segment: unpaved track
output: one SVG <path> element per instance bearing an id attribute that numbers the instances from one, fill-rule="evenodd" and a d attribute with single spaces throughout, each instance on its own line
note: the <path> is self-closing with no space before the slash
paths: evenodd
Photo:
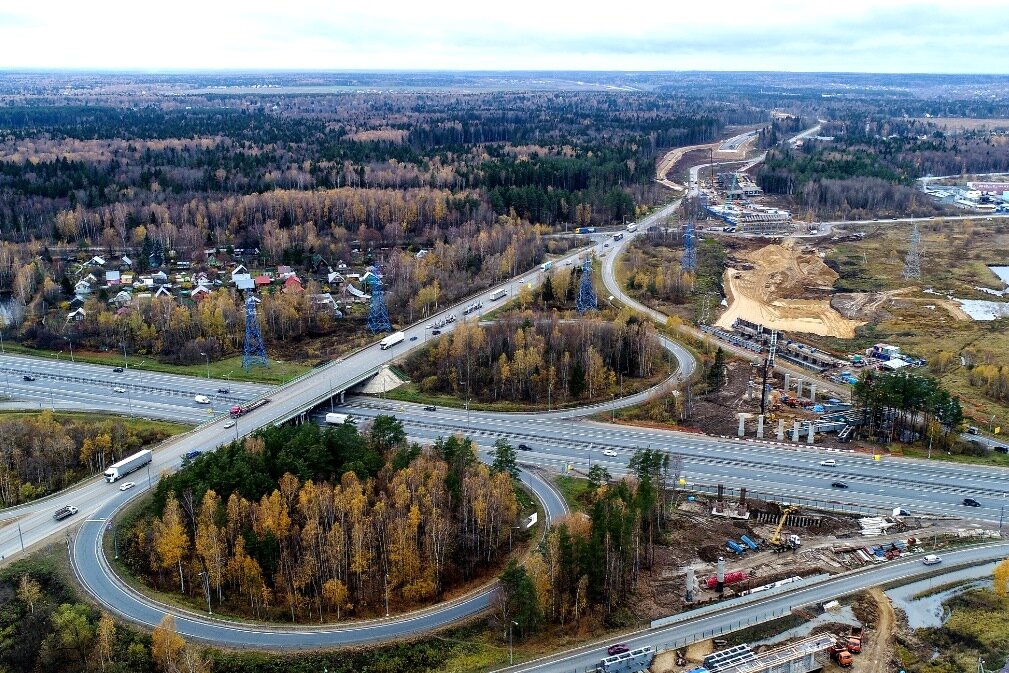
<path id="1" fill-rule="evenodd" d="M 868 640 L 868 648 L 863 636 L 863 652 L 859 657 L 865 664 L 859 668 L 870 673 L 889 673 L 890 652 L 895 622 L 896 622 L 894 610 L 889 599 L 879 587 L 875 587 L 867 591 L 877 604 L 877 612 L 876 623 L 872 625 L 871 636 Z"/>

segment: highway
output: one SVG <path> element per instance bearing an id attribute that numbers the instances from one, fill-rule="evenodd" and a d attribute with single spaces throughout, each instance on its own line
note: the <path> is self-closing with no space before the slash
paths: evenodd
<path id="1" fill-rule="evenodd" d="M 881 584 L 908 580 L 937 573 L 937 566 L 924 566 L 919 556 L 887 563 L 813 583 L 798 583 L 797 589 L 767 597 L 754 596 L 731 600 L 720 604 L 721 609 L 681 613 L 679 620 L 668 626 L 643 631 L 555 654 L 508 668 L 498 669 L 502 673 L 583 673 L 593 670 L 605 655 L 605 647 L 615 642 L 627 643 L 632 649 L 649 645 L 660 651 L 737 629 L 740 624 L 759 623 L 790 612 L 792 607 L 825 602 Z M 979 564 L 1002 559 L 1009 555 L 1009 542 L 943 552 L 943 568 Z M 942 583 L 941 575 L 936 581 Z"/>
<path id="2" fill-rule="evenodd" d="M 0 356 L 0 371 L 3 375 L 0 393 L 12 399 L 37 403 L 40 408 L 96 410 L 191 423 L 200 423 L 215 415 L 226 414 L 232 405 L 261 396 L 270 390 L 270 386 L 130 369 L 115 373 L 114 367 L 5 354 Z M 197 394 L 209 398 L 209 404 L 199 404 L 193 399 Z M 218 389 L 227 389 L 229 393 L 219 393 Z M 32 376 L 34 381 L 25 380 Z"/>
<path id="3" fill-rule="evenodd" d="M 634 451 L 646 448 L 662 450 L 683 457 L 683 477 L 689 486 L 724 484 L 728 487 L 747 487 L 750 497 L 816 503 L 823 507 L 861 506 L 888 513 L 899 505 L 916 515 L 927 514 L 964 517 L 991 525 L 998 523 L 1009 493 L 1009 470 L 923 460 L 885 458 L 876 462 L 871 455 L 823 449 L 805 444 L 762 442 L 597 422 L 444 408 L 429 413 L 421 406 L 371 398 L 353 398 L 337 409 L 362 421 L 381 414 L 395 414 L 412 438 L 429 441 L 460 432 L 488 446 L 501 437 L 513 445 L 526 444 L 532 450 L 519 452 L 520 463 L 560 471 L 569 465 L 584 474 L 595 463 L 607 468 L 612 474 L 623 474 Z M 981 507 L 967 507 L 961 503 L 967 496 L 979 500 Z M 848 488 L 832 488 L 834 481 L 843 481 Z M 834 459 L 836 466 L 819 465 L 825 459 Z M 607 449 L 617 455 L 606 456 Z"/>

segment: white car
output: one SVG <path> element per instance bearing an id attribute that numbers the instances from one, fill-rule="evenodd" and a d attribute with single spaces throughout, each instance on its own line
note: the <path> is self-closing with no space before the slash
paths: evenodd
<path id="1" fill-rule="evenodd" d="M 131 489 L 135 486 L 135 482 L 126 482 L 120 486 L 119 489 L 121 491 L 125 491 Z"/>
<path id="2" fill-rule="evenodd" d="M 824 466 L 836 466 L 836 460 L 834 459 L 828 459 L 820 461 L 819 465 Z"/>
<path id="3" fill-rule="evenodd" d="M 125 388 L 123 387 L 115 387 L 112 389 L 114 393 L 122 394 L 126 392 Z"/>
<path id="4" fill-rule="evenodd" d="M 603 451 L 604 456 L 614 457 L 618 456 L 618 454 L 615 450 L 609 449 L 607 449 Z"/>
<path id="5" fill-rule="evenodd" d="M 930 554 L 923 557 L 922 562 L 926 565 L 932 565 L 941 563 L 941 557 L 937 555 Z"/>
<path id="6" fill-rule="evenodd" d="M 201 404 L 209 404 L 210 402 L 209 398 L 204 395 L 195 395 L 193 399 L 196 403 Z"/>
<path id="7" fill-rule="evenodd" d="M 223 427 L 226 428 L 231 428 L 235 426 L 236 425 L 236 421 L 234 419 L 230 419 L 224 423 Z"/>

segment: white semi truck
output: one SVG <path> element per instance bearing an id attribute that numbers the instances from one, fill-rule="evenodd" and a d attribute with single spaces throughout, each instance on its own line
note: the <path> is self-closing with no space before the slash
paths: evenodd
<path id="1" fill-rule="evenodd" d="M 325 420 L 327 424 L 336 425 L 341 425 L 348 421 L 352 421 L 350 414 L 335 413 L 329 412 L 331 413 L 326 413 Z"/>
<path id="2" fill-rule="evenodd" d="M 104 473 L 105 478 L 108 483 L 112 483 L 129 474 L 152 462 L 152 450 L 142 450 L 110 466 Z"/>
<path id="3" fill-rule="evenodd" d="M 383 350 L 390 348 L 405 340 L 405 334 L 402 332 L 397 332 L 384 337 L 380 342 L 380 348 Z"/>

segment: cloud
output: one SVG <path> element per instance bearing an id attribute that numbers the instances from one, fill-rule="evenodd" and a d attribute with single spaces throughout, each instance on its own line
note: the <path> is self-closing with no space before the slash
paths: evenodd
<path id="1" fill-rule="evenodd" d="M 431 3 L 398 0 L 358 3 L 305 0 L 297 2 L 178 0 L 172 4 L 109 0 L 96 5 L 68 0 L 23 4 L 15 10 L 0 11 L 0 68 L 205 69 L 441 69 L 766 70 L 877 71 L 890 72 L 1009 72 L 1002 7 L 997 0 L 893 0 L 885 4 L 870 0 L 847 0 L 843 5 L 787 0 L 759 3 L 725 0 L 716 4 L 631 1 L 596 5 L 590 0 L 577 5 L 566 0 L 511 0 L 502 4 L 451 0 Z"/>

